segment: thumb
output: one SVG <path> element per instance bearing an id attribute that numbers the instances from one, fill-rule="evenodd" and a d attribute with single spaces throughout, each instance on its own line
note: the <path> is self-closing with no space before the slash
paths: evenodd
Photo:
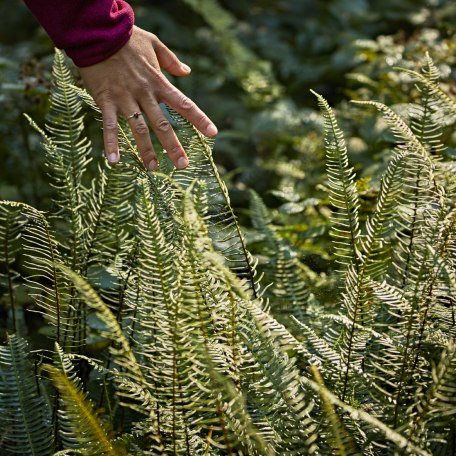
<path id="1" fill-rule="evenodd" d="M 181 62 L 175 54 L 165 45 L 157 38 L 156 39 L 153 44 L 156 55 L 161 69 L 163 69 L 175 76 L 184 76 L 188 75 L 191 71 L 189 66 Z"/>

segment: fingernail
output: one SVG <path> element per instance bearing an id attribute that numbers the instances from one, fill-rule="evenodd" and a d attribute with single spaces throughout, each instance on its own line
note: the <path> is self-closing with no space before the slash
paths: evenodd
<path id="1" fill-rule="evenodd" d="M 110 163 L 114 163 L 118 161 L 117 160 L 118 157 L 116 153 L 112 153 L 108 155 L 108 160 Z"/>
<path id="2" fill-rule="evenodd" d="M 182 63 L 181 66 L 182 69 L 186 72 L 191 72 L 191 68 L 187 65 Z"/>
<path id="3" fill-rule="evenodd" d="M 179 169 L 183 169 L 187 167 L 188 165 L 188 159 L 185 157 L 181 157 L 180 159 L 179 157 L 176 167 Z"/>
<path id="4" fill-rule="evenodd" d="M 212 124 L 210 124 L 206 129 L 206 131 L 207 135 L 211 137 L 216 135 L 218 132 L 217 128 Z"/>
<path id="5" fill-rule="evenodd" d="M 150 171 L 156 171 L 158 168 L 158 161 L 156 159 L 152 159 L 148 167 Z"/>

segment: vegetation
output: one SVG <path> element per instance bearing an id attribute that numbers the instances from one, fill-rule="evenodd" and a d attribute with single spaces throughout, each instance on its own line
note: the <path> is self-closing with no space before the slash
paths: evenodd
<path id="1" fill-rule="evenodd" d="M 90 97 L 77 83 L 60 50 L 55 52 L 48 99 L 46 78 L 23 87 L 6 84 L 2 104 L 14 106 L 19 93 L 26 95 L 15 109 L 27 108 L 20 140 L 4 135 L 0 148 L 23 150 L 32 158 L 40 140 L 43 152 L 14 179 L 14 171 L 0 185 L 0 309 L 2 313 L 0 357 L 0 453 L 7 455 L 85 454 L 90 455 L 204 454 L 237 455 L 364 454 L 452 455 L 456 450 L 456 165 L 454 159 L 456 105 L 448 79 L 453 61 L 451 33 L 452 2 L 407 2 L 389 11 L 384 2 L 356 2 L 356 7 L 333 0 L 311 11 L 305 30 L 295 18 L 313 2 L 291 1 L 283 5 L 258 2 L 249 14 L 238 1 L 224 8 L 214 0 L 166 6 L 152 19 L 138 1 L 137 19 L 162 33 L 193 35 L 170 19 L 169 7 L 187 10 L 185 26 L 197 28 L 193 43 L 211 43 L 192 63 L 208 91 L 199 104 L 212 106 L 226 127 L 217 143 L 217 165 L 212 154 L 214 145 L 177 114 L 166 110 L 190 156 L 190 168 L 177 172 L 162 152 L 160 173 L 150 174 L 142 165 L 125 122 L 119 122 L 122 162 L 112 168 L 100 157 L 99 112 Z M 13 150 L 1 157 L 12 171 L 19 158 Z M 387 34 L 399 24 L 408 37 Z M 224 61 L 210 54 L 215 48 L 224 50 Z M 333 36 L 317 32 L 330 27 L 337 31 Z M 269 23 L 267 41 L 259 25 Z M 181 82 L 186 93 L 192 93 L 191 82 Z M 345 41 L 337 34 L 340 26 L 346 27 Z M 346 87 L 334 85 L 347 73 Z M 181 51 L 192 61 L 190 47 Z M 257 31 L 238 25 L 257 24 Z M 283 24 L 272 20 L 280 12 Z M 315 90 L 301 94 L 303 85 Z M 210 27 L 201 26 L 200 14 Z"/>
<path id="2" fill-rule="evenodd" d="M 456 103 L 438 87 L 438 71 L 429 57 L 421 73 L 412 73 L 420 87 L 422 104 L 412 106 L 410 127 L 397 113 L 379 102 L 357 102 L 378 109 L 397 139 L 372 211 L 361 225 L 359 194 L 342 132 L 325 98 L 315 93 L 324 116 L 326 159 L 331 225 L 340 291 L 336 313 L 313 305 L 301 271 L 305 269 L 291 244 L 275 229 L 269 212 L 259 196 L 252 191 L 252 223 L 264 237 L 271 260 L 265 275 L 272 286 L 256 275 L 256 264 L 248 251 L 225 186 L 212 159 L 210 142 L 179 116 L 170 111 L 192 156 L 189 169 L 152 175 L 144 169 L 124 125 L 120 133 L 124 160 L 117 166 L 101 165 L 91 182 L 86 177 L 92 147 L 84 135 L 82 100 L 96 108 L 87 93 L 75 86 L 60 51 L 56 52 L 50 110 L 45 132 L 30 120 L 42 135 L 49 175 L 55 189 L 55 212 L 48 216 L 24 203 L 1 202 L 1 242 L 10 302 L 10 325 L 13 332 L 0 354 L 2 446 L 8 454 L 43 454 L 75 452 L 85 454 L 329 454 L 439 453 L 453 451 L 456 407 L 454 313 L 456 226 L 454 163 L 437 161 L 434 155 L 444 148 L 440 141 L 440 119 L 456 114 Z M 21 277 L 14 270 L 16 258 L 23 255 L 24 279 L 55 345 L 31 355 L 21 334 L 26 332 L 17 316 L 14 289 Z"/>

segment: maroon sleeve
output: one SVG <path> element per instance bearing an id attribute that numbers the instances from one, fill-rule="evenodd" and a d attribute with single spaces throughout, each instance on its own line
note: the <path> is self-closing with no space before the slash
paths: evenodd
<path id="1" fill-rule="evenodd" d="M 131 6 L 123 0 L 24 0 L 28 7 L 46 31 L 57 47 L 63 49 L 78 67 L 89 66 L 104 60 L 119 50 L 130 38 L 134 21 L 134 15 Z"/>

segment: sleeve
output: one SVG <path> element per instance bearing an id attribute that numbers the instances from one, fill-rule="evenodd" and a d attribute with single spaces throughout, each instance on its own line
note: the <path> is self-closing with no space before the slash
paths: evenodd
<path id="1" fill-rule="evenodd" d="M 134 14 L 130 5 L 123 0 L 25 0 L 26 4 L 53 41 L 56 47 L 63 49 L 78 67 L 89 66 L 104 60 L 115 53 L 126 44 L 131 35 L 134 22 Z"/>

